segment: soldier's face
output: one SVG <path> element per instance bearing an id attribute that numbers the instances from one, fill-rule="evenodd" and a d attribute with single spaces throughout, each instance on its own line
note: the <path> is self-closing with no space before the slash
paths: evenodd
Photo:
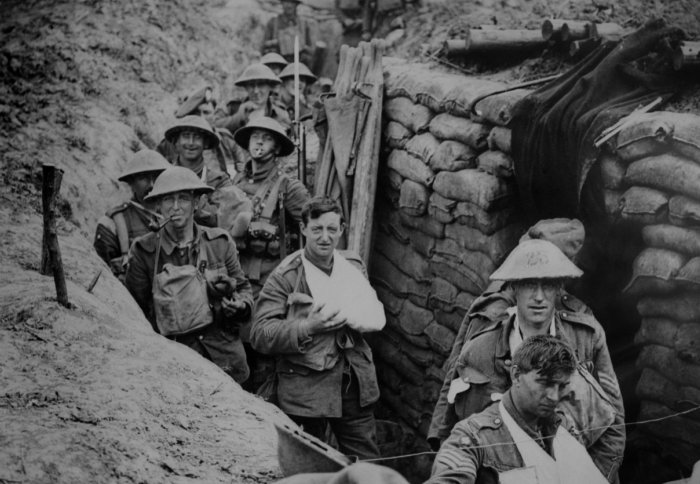
<path id="1" fill-rule="evenodd" d="M 269 131 L 261 129 L 256 129 L 252 131 L 249 142 L 249 151 L 253 160 L 266 160 L 270 158 L 270 156 L 275 156 L 279 153 L 279 149 L 277 141 L 273 135 Z"/>
<path id="2" fill-rule="evenodd" d="M 180 191 L 160 197 L 158 209 L 160 213 L 166 218 L 170 218 L 170 224 L 175 228 L 183 228 L 193 223 L 196 206 L 198 199 L 191 191 Z"/>
<path id="3" fill-rule="evenodd" d="M 555 310 L 555 303 L 561 287 L 560 281 L 543 279 L 530 279 L 528 280 L 518 281 L 513 283 L 514 292 L 517 305 L 517 312 L 520 323 L 529 327 L 538 329 L 550 322 Z"/>
<path id="4" fill-rule="evenodd" d="M 518 409 L 526 417 L 547 418 L 553 416 L 557 406 L 561 400 L 568 396 L 570 392 L 569 386 L 571 375 L 564 372 L 558 372 L 551 376 L 546 377 L 537 370 L 533 370 L 526 373 L 519 372 L 516 366 L 513 370 L 513 385 L 511 393 Z"/>
<path id="5" fill-rule="evenodd" d="M 283 81 L 283 85 L 286 90 L 291 93 L 294 93 L 294 80 L 293 78 L 291 79 L 286 79 Z M 300 77 L 299 82 L 299 90 L 302 95 L 304 94 L 307 87 L 307 82 Z"/>
<path id="6" fill-rule="evenodd" d="M 297 7 L 297 3 L 293 1 L 282 1 L 282 3 L 283 13 L 288 16 L 292 16 L 296 14 Z"/>
<path id="7" fill-rule="evenodd" d="M 197 162 L 202 156 L 204 148 L 204 137 L 200 132 L 194 131 L 182 131 L 178 136 L 176 143 L 176 147 L 181 158 L 182 159 L 189 162 Z"/>
<path id="8" fill-rule="evenodd" d="M 249 100 L 256 104 L 258 108 L 262 108 L 267 101 L 273 86 L 269 83 L 264 81 L 250 81 L 244 85 Z"/>
<path id="9" fill-rule="evenodd" d="M 302 232 L 306 239 L 306 244 L 305 248 L 309 251 L 311 255 L 321 259 L 328 259 L 332 254 L 334 250 L 337 246 L 344 229 L 340 215 L 334 212 L 326 212 L 317 218 L 309 220 L 307 224 L 301 224 Z"/>
<path id="10" fill-rule="evenodd" d="M 129 183 L 131 189 L 137 202 L 143 203 L 145 196 L 152 190 L 154 181 L 158 174 L 155 171 L 150 173 L 145 173 L 136 175 L 132 177 Z"/>

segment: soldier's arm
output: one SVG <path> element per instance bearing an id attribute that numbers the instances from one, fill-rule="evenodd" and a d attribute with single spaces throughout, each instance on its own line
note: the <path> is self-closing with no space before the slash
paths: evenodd
<path id="1" fill-rule="evenodd" d="M 308 191 L 300 181 L 292 179 L 291 178 L 287 184 L 284 203 L 285 209 L 295 222 L 301 222 L 301 211 L 303 206 L 310 198 Z"/>
<path id="2" fill-rule="evenodd" d="M 238 129 L 246 124 L 247 120 L 247 115 L 243 110 L 239 109 L 234 113 L 230 114 L 223 108 L 217 108 L 213 116 L 212 125 L 218 128 L 227 129 L 233 134 Z"/>
<path id="3" fill-rule="evenodd" d="M 104 216 L 99 219 L 97 224 L 94 242 L 94 247 L 97 253 L 103 260 L 109 264 L 111 260 L 121 255 L 121 251 L 119 246 L 119 242 L 117 238 L 115 225 L 111 217 Z"/>
<path id="4" fill-rule="evenodd" d="M 274 36 L 275 30 L 274 23 L 277 22 L 277 18 L 273 17 L 267 22 L 265 29 L 261 48 L 261 52 L 263 55 L 269 52 L 277 51 L 278 47 L 278 40 Z"/>
<path id="5" fill-rule="evenodd" d="M 154 331 L 158 332 L 156 323 L 152 308 L 152 274 L 146 259 L 154 255 L 144 252 L 135 241 L 131 248 L 129 256 L 129 263 L 127 269 L 125 280 L 125 285 L 136 301 L 153 327 Z"/>
<path id="6" fill-rule="evenodd" d="M 605 334 L 601 327 L 596 333 L 596 349 L 594 357 L 595 373 L 596 378 L 608 396 L 610 401 L 616 409 L 616 416 L 612 426 L 608 428 L 602 436 L 588 449 L 589 453 L 597 466 L 608 480 L 613 481 L 621 464 L 624 452 L 626 439 L 626 433 L 624 425 L 624 407 L 618 381 L 614 371 L 606 341 Z"/>
<path id="7" fill-rule="evenodd" d="M 245 310 L 236 315 L 237 319 L 247 319 L 250 315 L 254 302 L 251 284 L 245 275 L 241 267 L 238 252 L 231 236 L 227 233 L 227 240 L 228 242 L 226 247 L 225 262 L 227 270 L 229 276 L 235 280 L 237 297 L 238 301 L 243 302 L 246 306 Z"/>
<path id="8" fill-rule="evenodd" d="M 250 337 L 253 348 L 264 354 L 294 354 L 303 353 L 305 344 L 311 340 L 304 326 L 305 319 L 301 318 L 293 319 L 287 317 L 287 300 L 293 289 L 292 285 L 284 276 L 279 266 L 268 278 L 255 303 L 254 316 Z"/>
<path id="9" fill-rule="evenodd" d="M 450 435 L 441 447 L 434 461 L 430 478 L 425 484 L 475 484 L 477 472 L 482 459 L 482 450 L 468 444 L 475 442 L 463 423 L 455 427 Z"/>

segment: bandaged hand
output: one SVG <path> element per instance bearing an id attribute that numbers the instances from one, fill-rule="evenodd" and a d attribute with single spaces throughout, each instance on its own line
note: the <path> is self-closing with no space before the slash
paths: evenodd
<path id="1" fill-rule="evenodd" d="M 309 335 L 319 334 L 337 330 L 347 325 L 347 320 L 343 317 L 339 315 L 340 311 L 339 309 L 326 308 L 324 304 L 315 304 L 312 308 L 306 319 L 306 328 Z"/>

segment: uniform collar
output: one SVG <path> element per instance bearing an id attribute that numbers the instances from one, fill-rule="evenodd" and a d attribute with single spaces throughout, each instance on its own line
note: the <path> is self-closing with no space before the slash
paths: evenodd
<path id="1" fill-rule="evenodd" d="M 513 325 L 508 337 L 510 351 L 511 355 L 514 354 L 517 349 L 523 342 L 522 334 L 521 334 L 519 321 L 515 307 L 510 307 L 507 311 L 513 321 Z M 549 335 L 556 336 L 555 313 L 552 316 L 549 326 Z"/>
<path id="2" fill-rule="evenodd" d="M 244 170 L 246 178 L 255 182 L 264 180 L 269 177 L 271 173 L 275 172 L 279 168 L 276 160 L 273 162 L 268 164 L 268 166 L 261 171 L 254 174 L 253 173 L 252 161 L 248 161 L 245 166 Z"/>
<path id="3" fill-rule="evenodd" d="M 175 249 L 178 248 L 177 242 L 164 230 L 160 234 L 161 242 L 161 249 L 164 253 L 168 255 L 172 254 Z M 199 247 L 199 243 L 201 238 L 201 234 L 202 232 L 197 224 L 194 224 L 193 232 L 194 236 L 191 243 L 187 245 L 188 251 L 195 247 Z"/>

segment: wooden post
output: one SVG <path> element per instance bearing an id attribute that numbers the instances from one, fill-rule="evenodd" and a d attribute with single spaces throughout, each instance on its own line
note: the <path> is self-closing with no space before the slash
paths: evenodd
<path id="1" fill-rule="evenodd" d="M 56 211 L 57 199 L 62 179 L 63 171 L 55 166 L 43 164 L 42 169 L 43 176 L 42 191 L 43 219 L 43 234 L 42 249 L 41 274 L 46 275 L 53 274 L 58 302 L 65 307 L 70 307 L 65 280 L 56 228 Z"/>

